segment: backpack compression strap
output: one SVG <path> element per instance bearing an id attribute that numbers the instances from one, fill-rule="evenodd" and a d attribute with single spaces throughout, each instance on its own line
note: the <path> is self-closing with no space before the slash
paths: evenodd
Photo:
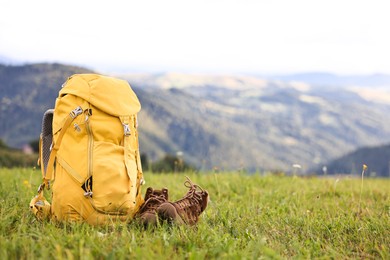
<path id="1" fill-rule="evenodd" d="M 41 185 L 39 186 L 38 193 L 39 194 L 43 191 L 45 187 L 50 188 L 49 183 L 51 179 L 52 181 L 54 168 L 54 163 L 56 156 L 58 150 L 61 144 L 62 140 L 63 137 L 67 129 L 78 115 L 82 114 L 83 110 L 80 106 L 75 109 L 71 111 L 71 113 L 67 116 L 65 121 L 60 132 L 56 142 L 52 148 L 47 166 L 47 168 L 46 172 L 42 172 L 43 177 L 43 181 Z"/>

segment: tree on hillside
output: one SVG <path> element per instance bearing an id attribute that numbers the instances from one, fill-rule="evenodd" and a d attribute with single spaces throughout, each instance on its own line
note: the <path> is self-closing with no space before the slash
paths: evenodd
<path id="1" fill-rule="evenodd" d="M 192 171 L 196 171 L 196 168 L 192 165 L 186 162 L 181 158 L 179 156 L 175 156 L 170 154 L 167 154 L 160 160 L 151 164 L 151 170 L 154 172 L 166 173 L 173 172 L 181 172 Z"/>

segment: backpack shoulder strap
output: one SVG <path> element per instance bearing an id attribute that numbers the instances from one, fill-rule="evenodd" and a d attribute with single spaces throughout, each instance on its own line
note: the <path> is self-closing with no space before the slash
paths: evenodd
<path id="1" fill-rule="evenodd" d="M 58 136 L 57 140 L 52 147 L 47 165 L 46 171 L 42 172 L 43 176 L 43 182 L 41 186 L 38 191 L 38 193 L 41 188 L 43 190 L 46 185 L 49 189 L 49 182 L 53 179 L 54 163 L 56 156 L 58 150 L 61 144 L 63 137 L 66 132 L 66 131 L 73 121 L 78 115 L 82 114 L 83 110 L 80 106 L 70 112 L 70 113 L 66 118 Z"/>

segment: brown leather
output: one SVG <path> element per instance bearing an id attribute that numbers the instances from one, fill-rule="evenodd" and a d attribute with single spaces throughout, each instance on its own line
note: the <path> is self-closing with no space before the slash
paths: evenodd
<path id="1" fill-rule="evenodd" d="M 209 195 L 207 191 L 202 189 L 199 185 L 193 184 L 191 180 L 187 176 L 187 180 L 184 185 L 190 189 L 185 196 L 181 199 L 170 204 L 176 208 L 177 212 L 185 223 L 189 225 L 195 225 L 198 221 L 201 214 L 206 208 L 208 203 Z"/>
<path id="2" fill-rule="evenodd" d="M 156 209 L 163 203 L 168 201 L 168 190 L 167 188 L 163 188 L 160 190 L 154 190 L 152 187 L 148 187 L 145 194 L 145 201 L 136 215 L 135 218 L 140 220 L 142 224 L 146 225 L 144 226 L 151 225 L 156 225 L 157 223 L 157 218 Z"/>
<path id="3" fill-rule="evenodd" d="M 164 222 L 165 221 L 169 223 L 195 225 L 198 221 L 201 214 L 206 208 L 208 204 L 209 195 L 207 191 L 202 188 L 198 185 L 191 183 L 193 182 L 186 176 L 187 180 L 183 184 L 190 189 L 183 198 L 174 202 L 168 202 L 168 189 L 164 188 L 160 190 L 155 190 L 151 187 L 148 188 L 145 194 L 145 202 L 141 207 L 139 212 L 137 213 L 136 218 L 140 220 L 145 226 L 155 226 L 160 221 Z"/>

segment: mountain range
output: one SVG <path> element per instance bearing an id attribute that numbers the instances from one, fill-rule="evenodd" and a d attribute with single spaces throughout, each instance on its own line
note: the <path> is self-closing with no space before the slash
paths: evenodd
<path id="1" fill-rule="evenodd" d="M 337 85 L 318 84 L 290 79 L 286 80 L 254 76 L 247 76 L 187 74 L 164 73 L 159 75 L 141 74 L 130 74 L 112 75 L 128 80 L 141 101 L 142 109 L 139 115 L 141 152 L 145 153 L 153 161 L 167 154 L 182 154 L 185 160 L 195 165 L 201 170 L 215 169 L 256 171 L 262 170 L 293 171 L 293 165 L 299 165 L 302 173 L 331 163 L 331 161 L 364 146 L 378 146 L 390 143 L 390 106 L 387 101 L 390 95 L 385 87 L 370 87 L 368 80 L 365 84 Z M 42 115 L 45 110 L 53 107 L 55 99 L 62 84 L 68 76 L 77 73 L 91 73 L 88 69 L 58 64 L 32 64 L 16 66 L 0 66 L 0 138 L 13 147 L 20 147 L 39 136 Z"/>

